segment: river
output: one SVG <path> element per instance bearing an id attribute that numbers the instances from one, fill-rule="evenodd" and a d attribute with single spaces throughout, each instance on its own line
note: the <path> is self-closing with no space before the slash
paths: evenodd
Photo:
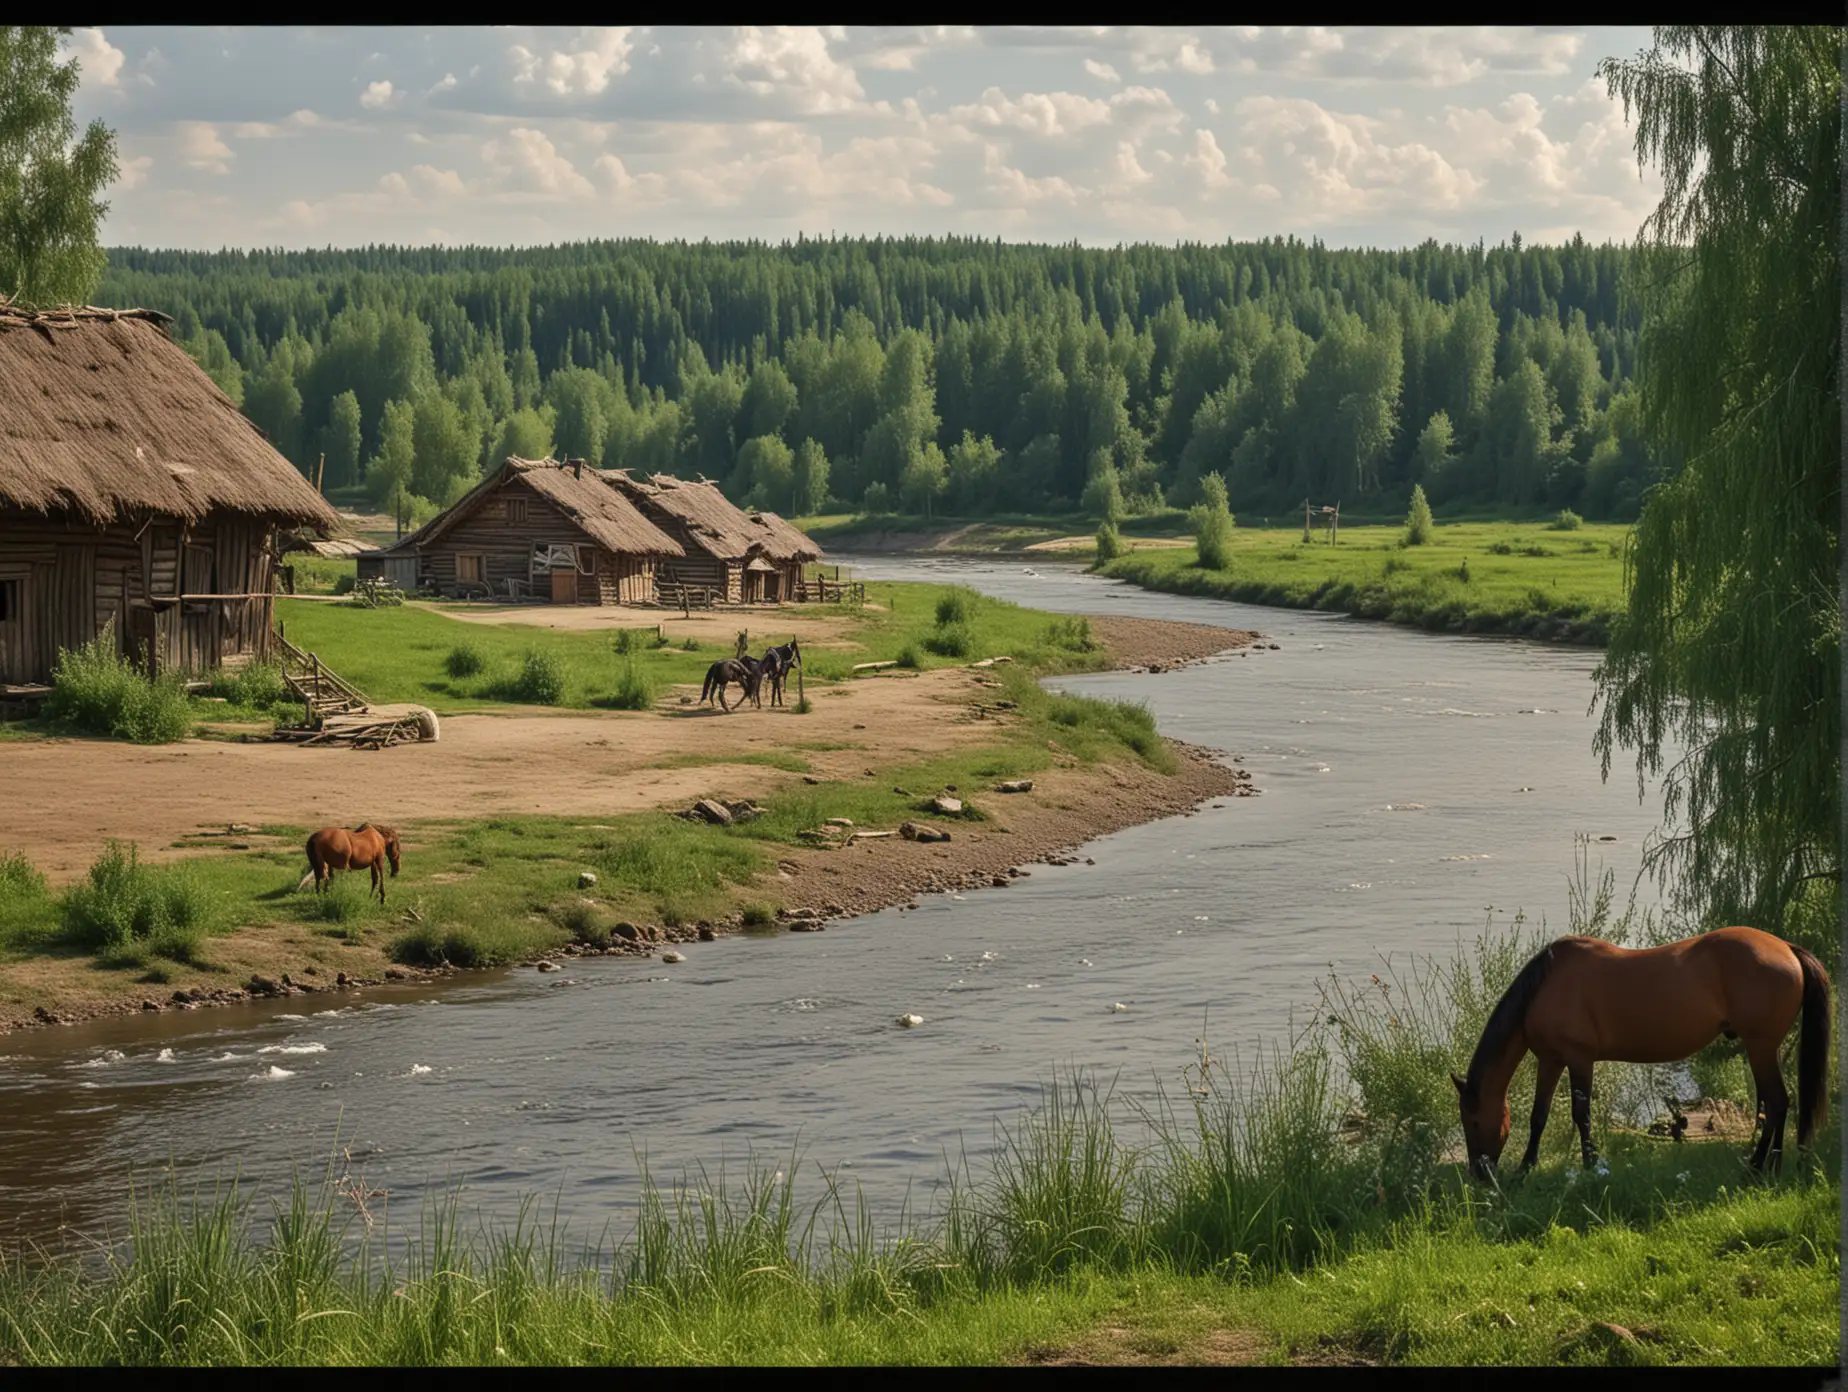
<path id="1" fill-rule="evenodd" d="M 959 579 L 993 595 L 1060 612 L 1162 617 L 1261 630 L 1281 647 L 1172 672 L 1060 679 L 1066 689 L 1148 702 L 1164 732 L 1239 757 L 1264 793 L 1098 839 L 1085 848 L 1095 866 L 1039 867 L 1007 889 L 926 898 L 914 913 L 879 912 L 817 933 L 691 944 L 681 965 L 618 958 L 575 961 L 562 973 L 501 972 L 442 987 L 394 988 L 328 1011 L 291 1001 L 23 1032 L 0 1041 L 0 1236 L 120 1228 L 130 1174 L 152 1180 L 172 1165 L 185 1187 L 241 1173 L 246 1189 L 274 1193 L 296 1168 L 313 1181 L 339 1146 L 352 1173 L 389 1193 L 394 1222 L 410 1220 L 428 1187 L 460 1183 L 466 1208 L 509 1218 L 529 1194 L 551 1200 L 578 1236 L 627 1233 L 643 1155 L 658 1180 L 696 1163 L 735 1174 L 749 1156 L 837 1168 L 885 1220 L 928 1198 L 963 1149 L 979 1174 L 998 1120 L 1014 1121 L 1056 1071 L 1083 1065 L 1126 1095 L 1176 1094 L 1203 1032 L 1216 1055 L 1283 1037 L 1325 971 L 1371 972 L 1382 953 L 1441 953 L 1520 910 L 1564 932 L 1576 833 L 1586 834 L 1627 893 L 1660 800 L 1639 801 L 1630 765 L 1602 784 L 1590 747 L 1593 652 L 1517 641 L 1431 635 L 1337 616 L 1154 594 L 1054 563 L 852 557 L 862 579 Z M 906 1011 L 925 1017 L 919 1029 L 893 1023 Z"/>

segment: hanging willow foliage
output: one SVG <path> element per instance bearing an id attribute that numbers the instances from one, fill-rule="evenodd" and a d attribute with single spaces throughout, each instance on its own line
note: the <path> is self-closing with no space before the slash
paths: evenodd
<path id="1" fill-rule="evenodd" d="M 1654 48 L 1631 61 L 1606 60 L 1598 73 L 1637 121 L 1638 160 L 1660 166 L 1665 196 L 1640 233 L 1636 280 L 1645 310 L 1638 369 L 1647 425 L 1662 456 L 1683 461 L 1672 477 L 1648 493 L 1630 548 L 1628 606 L 1597 675 L 1598 751 L 1607 778 L 1616 746 L 1636 751 L 1639 778 L 1664 773 L 1667 831 L 1650 845 L 1648 861 L 1682 908 L 1705 919 L 1780 925 L 1797 898 L 1839 892 L 1841 403 L 1839 398 L 1841 34 L 1825 28 L 1657 27 Z"/>

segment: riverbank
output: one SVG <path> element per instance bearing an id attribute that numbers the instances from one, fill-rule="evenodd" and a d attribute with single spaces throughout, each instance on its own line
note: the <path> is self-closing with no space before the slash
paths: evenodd
<path id="1" fill-rule="evenodd" d="M 989 884 L 1101 834 L 1252 790 L 1245 775 L 1101 703 L 1049 696 L 1036 681 L 1056 660 L 1034 663 L 882 670 L 810 687 L 812 715 L 788 706 L 723 716 L 683 704 L 697 688 L 667 688 L 655 710 L 576 714 L 517 707 L 445 718 L 440 741 L 362 754 L 210 740 L 144 748 L 100 740 L 38 739 L 10 743 L 2 757 L 21 784 L 55 780 L 62 793 L 39 808 L 0 808 L 0 843 L 43 876 L 0 923 L 0 1030 L 304 993 L 360 991 L 381 983 L 592 952 L 653 954 L 681 941 L 790 923 L 805 928 L 907 902 L 919 892 Z M 60 897 L 96 878 L 92 866 L 107 839 L 135 843 L 148 885 L 173 876 L 212 911 L 195 933 L 93 948 L 68 941 Z M 354 826 L 362 819 L 397 826 L 405 846 L 404 875 L 387 883 L 387 905 L 368 904 L 357 876 L 322 900 L 295 890 L 307 830 L 323 821 Z M 1113 618 L 1093 621 L 1082 667 L 1169 668 L 1255 645 L 1253 635 L 1208 626 Z M 696 825 L 674 816 L 702 799 L 763 809 L 728 827 Z M 913 841 L 897 834 L 905 822 L 933 823 L 945 841 Z M 931 810 L 930 799 L 949 788 L 968 805 L 954 816 Z M 998 623 L 1019 626 L 1026 611 L 995 605 Z M 879 836 L 848 842 L 838 820 Z M 994 791 L 1013 779 L 1031 779 L 1030 792 Z"/>

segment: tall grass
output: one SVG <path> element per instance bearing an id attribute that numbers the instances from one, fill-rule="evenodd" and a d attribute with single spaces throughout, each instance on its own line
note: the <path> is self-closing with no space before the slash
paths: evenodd
<path id="1" fill-rule="evenodd" d="M 54 671 L 54 689 L 46 704 L 46 714 L 55 725 L 63 729 L 146 744 L 169 743 L 185 738 L 193 726 L 193 711 L 178 677 L 169 674 L 151 682 L 105 638 L 96 638 L 79 648 L 61 650 Z"/>

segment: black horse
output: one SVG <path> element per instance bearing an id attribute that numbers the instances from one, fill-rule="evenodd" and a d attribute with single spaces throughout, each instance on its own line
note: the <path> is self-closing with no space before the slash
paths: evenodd
<path id="1" fill-rule="evenodd" d="M 741 699 L 748 698 L 761 708 L 760 686 L 763 674 L 763 665 L 757 660 L 746 656 L 717 661 L 708 669 L 703 686 L 701 700 L 709 703 L 715 697 L 720 708 L 728 713 L 731 708 L 726 703 L 724 689 L 728 683 L 738 683 L 742 692 Z"/>
<path id="2" fill-rule="evenodd" d="M 769 679 L 771 686 L 771 702 L 773 706 L 782 705 L 785 679 L 789 671 L 802 665 L 798 641 L 793 637 L 789 644 L 768 648 L 760 664 L 764 676 Z"/>

